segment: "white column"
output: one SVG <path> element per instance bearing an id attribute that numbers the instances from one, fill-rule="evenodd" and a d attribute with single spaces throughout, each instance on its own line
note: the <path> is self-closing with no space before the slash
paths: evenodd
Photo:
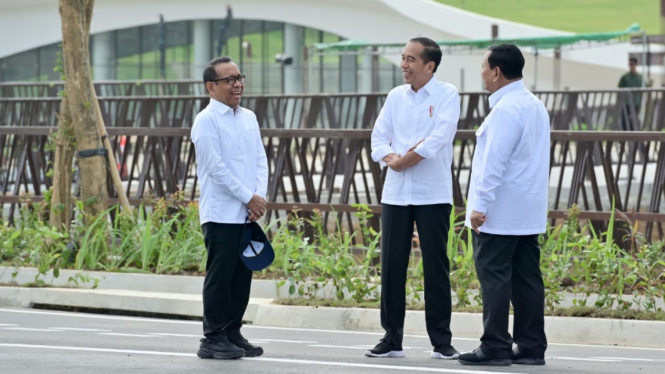
<path id="1" fill-rule="evenodd" d="M 558 47 L 554 49 L 554 58 L 553 85 L 553 89 L 556 90 L 560 90 L 561 88 L 561 49 L 562 48 Z"/>
<path id="2" fill-rule="evenodd" d="M 357 92 L 358 87 L 357 76 L 357 55 L 353 54 L 343 55 L 340 58 L 340 92 Z"/>
<path id="3" fill-rule="evenodd" d="M 114 79 L 114 68 L 115 62 L 113 50 L 113 40 L 111 32 L 105 32 L 93 35 L 92 66 L 94 80 L 109 80 Z"/>
<path id="4" fill-rule="evenodd" d="M 303 48 L 303 27 L 290 24 L 285 24 L 284 35 L 284 53 L 286 57 L 292 57 L 292 63 L 288 65 L 284 65 L 284 92 L 287 94 L 291 94 L 302 93 L 303 89 L 303 66 L 302 62 L 303 58 L 302 54 Z"/>
<path id="5" fill-rule="evenodd" d="M 194 63 L 192 67 L 192 79 L 202 79 L 202 75 L 206 65 L 212 60 L 213 50 L 212 51 L 211 30 L 211 20 L 195 20 L 194 25 L 193 41 L 194 47 Z"/>
<path id="6" fill-rule="evenodd" d="M 362 60 L 360 76 L 361 76 L 358 92 L 363 93 L 371 93 L 373 90 L 373 77 L 374 73 L 373 68 L 373 56 L 370 49 L 366 49 L 362 56 Z"/>

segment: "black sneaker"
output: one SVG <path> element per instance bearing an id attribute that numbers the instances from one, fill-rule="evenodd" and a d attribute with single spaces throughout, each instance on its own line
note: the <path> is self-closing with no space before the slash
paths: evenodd
<path id="1" fill-rule="evenodd" d="M 234 334 L 230 334 L 228 338 L 229 342 L 240 348 L 244 349 L 245 353 L 245 357 L 254 357 L 261 356 L 264 352 L 262 347 L 253 345 L 239 333 Z"/>
<path id="2" fill-rule="evenodd" d="M 447 359 L 449 360 L 454 359 L 458 359 L 459 353 L 452 345 L 448 344 L 444 344 L 434 348 L 430 356 L 431 358 L 440 359 Z"/>
<path id="3" fill-rule="evenodd" d="M 499 358 L 491 357 L 486 354 L 479 348 L 478 348 L 471 352 L 459 355 L 458 360 L 461 364 L 465 365 L 488 366 L 510 366 L 513 362 L 507 358 Z"/>
<path id="4" fill-rule="evenodd" d="M 245 350 L 231 343 L 223 336 L 219 341 L 215 341 L 204 338 L 200 340 L 201 344 L 197 354 L 198 357 L 206 359 L 210 358 L 219 359 L 237 359 L 245 356 Z"/>
<path id="5" fill-rule="evenodd" d="M 511 353 L 511 360 L 513 364 L 528 365 L 545 365 L 545 359 L 539 355 L 534 355 L 527 352 L 523 349 L 520 349 L 519 346 L 515 346 Z"/>
<path id="6" fill-rule="evenodd" d="M 382 339 L 380 343 L 376 345 L 373 349 L 365 351 L 365 355 L 368 357 L 383 357 L 400 358 L 404 358 L 405 354 L 402 347 L 397 347 L 391 343 L 387 342 Z"/>

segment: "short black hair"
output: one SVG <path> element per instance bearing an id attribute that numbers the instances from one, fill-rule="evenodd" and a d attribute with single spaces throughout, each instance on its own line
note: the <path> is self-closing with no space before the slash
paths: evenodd
<path id="1" fill-rule="evenodd" d="M 224 57 L 219 57 L 212 60 L 207 64 L 204 70 L 203 75 L 203 80 L 205 84 L 214 80 L 218 78 L 215 69 L 216 65 L 233 62 L 231 58 L 227 56 L 222 56 Z"/>
<path id="2" fill-rule="evenodd" d="M 434 62 L 435 66 L 433 72 L 436 72 L 438 67 L 440 64 L 442 56 L 442 52 L 438 44 L 434 40 L 424 37 L 416 37 L 418 38 L 413 38 L 409 41 L 419 43 L 425 47 L 421 56 L 425 63 Z"/>
<path id="3" fill-rule="evenodd" d="M 634 57 L 630 57 L 632 58 L 629 58 L 629 62 L 632 63 L 638 64 L 636 63 L 638 63 L 638 59 Z"/>
<path id="4" fill-rule="evenodd" d="M 525 64 L 525 60 L 521 51 L 518 47 L 512 44 L 500 44 L 489 47 L 488 49 L 491 53 L 488 57 L 488 61 L 491 69 L 499 67 L 503 75 L 508 79 L 523 78 L 522 71 Z"/>

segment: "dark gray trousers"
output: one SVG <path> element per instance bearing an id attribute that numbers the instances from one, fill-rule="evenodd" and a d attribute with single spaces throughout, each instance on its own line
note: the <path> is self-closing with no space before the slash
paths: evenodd
<path id="1" fill-rule="evenodd" d="M 450 329 L 451 311 L 451 288 L 449 278 L 449 260 L 447 256 L 447 243 L 451 210 L 451 204 L 443 204 L 412 206 L 399 206 L 382 204 L 381 275 L 381 324 L 386 332 L 384 340 L 391 342 L 398 348 L 402 347 L 406 297 L 405 288 L 414 227 L 414 221 L 418 229 L 423 260 L 425 309 L 426 324 L 431 343 L 435 347 L 444 344 L 450 344 L 452 336 Z"/>
<path id="2" fill-rule="evenodd" d="M 519 236 L 499 235 L 473 232 L 475 264 L 482 291 L 484 333 L 481 339 L 481 349 L 486 353 L 498 358 L 509 358 L 513 342 L 531 357 L 544 358 L 547 342 L 544 329 L 544 286 L 540 266 L 540 248 L 538 244 L 538 235 Z M 513 337 L 508 333 L 510 302 L 514 309 Z"/>
<path id="3" fill-rule="evenodd" d="M 203 330 L 205 337 L 214 340 L 218 340 L 220 336 L 227 336 L 238 333 L 242 325 L 242 318 L 249 303 L 252 274 L 239 257 L 243 224 L 224 224 L 209 222 L 202 225 L 202 229 L 207 253 L 206 272 L 203 290 Z"/>

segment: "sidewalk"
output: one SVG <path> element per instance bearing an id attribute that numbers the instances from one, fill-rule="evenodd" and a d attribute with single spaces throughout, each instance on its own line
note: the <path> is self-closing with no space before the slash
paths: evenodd
<path id="1" fill-rule="evenodd" d="M 0 287 L 0 307 L 16 307 L 29 308 L 35 304 L 65 306 L 167 314 L 198 317 L 202 315 L 201 289 L 203 281 L 201 277 L 89 272 L 89 276 L 99 278 L 99 287 L 94 290 L 87 288 L 50 288 Z M 243 321 L 247 323 L 260 326 L 382 332 L 380 324 L 379 310 L 374 309 L 286 306 L 271 304 L 278 294 L 275 281 L 253 280 L 250 303 Z M 612 345 L 665 348 L 665 322 L 561 317 L 546 317 L 546 328 L 549 341 L 558 343 Z M 455 337 L 468 338 L 479 338 L 482 333 L 482 314 L 453 313 L 452 328 Z M 406 311 L 405 334 L 426 335 L 425 317 L 423 311 Z M 19 284 L 32 282 L 36 273 L 35 269 L 21 269 L 17 278 Z M 58 287 L 68 286 L 68 278 L 79 272 L 65 270 L 51 283 Z M 0 268 L 0 283 L 9 283 L 13 269 Z M 43 279 L 50 284 L 51 276 Z M 282 297 L 286 297 L 284 290 L 280 290 Z M 91 287 L 91 283 L 83 287 Z"/>

